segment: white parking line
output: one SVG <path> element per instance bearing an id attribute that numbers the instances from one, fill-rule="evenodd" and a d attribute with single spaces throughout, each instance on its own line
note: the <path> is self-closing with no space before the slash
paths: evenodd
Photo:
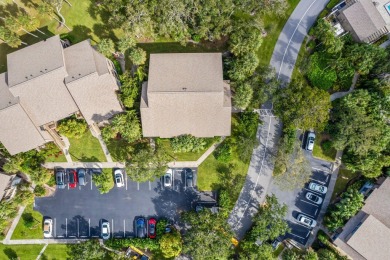
<path id="1" fill-rule="evenodd" d="M 54 218 L 54 237 L 56 237 L 56 218 Z"/>
<path id="2" fill-rule="evenodd" d="M 306 239 L 300 236 L 292 233 L 291 233 L 290 234 L 297 237 L 298 237 L 302 239 Z"/>
<path id="3" fill-rule="evenodd" d="M 306 236 L 306 239 L 310 234 L 311 232 L 309 230 Z"/>
<path id="4" fill-rule="evenodd" d="M 76 238 L 76 236 L 72 236 L 74 235 L 70 236 L 68 237 L 70 238 Z"/>
<path id="5" fill-rule="evenodd" d="M 318 211 L 318 208 L 317 208 L 314 215 L 316 215 Z"/>
<path id="6" fill-rule="evenodd" d="M 125 187 L 127 191 L 128 188 L 128 182 L 127 184 L 128 181 L 127 174 L 125 174 L 125 178 L 126 186 Z"/>
<path id="7" fill-rule="evenodd" d="M 312 167 L 312 169 L 319 171 L 326 172 L 324 173 L 329 173 L 327 169 L 321 168 Z"/>
<path id="8" fill-rule="evenodd" d="M 65 236 L 67 237 L 67 217 L 66 220 L 66 232 Z"/>
<path id="9" fill-rule="evenodd" d="M 187 171 L 185 171 L 185 177 L 184 175 L 185 182 L 184 189 L 185 191 L 187 187 L 186 183 L 186 179 L 188 179 L 186 177 Z"/>
<path id="10" fill-rule="evenodd" d="M 126 228 L 125 223 L 125 219 L 123 220 L 124 226 L 123 236 L 125 239 L 125 226 Z"/>
<path id="11" fill-rule="evenodd" d="M 326 185 L 326 183 L 313 178 L 309 178 L 312 180 L 320 183 L 324 185 Z"/>
<path id="12" fill-rule="evenodd" d="M 149 190 L 151 190 L 151 182 L 149 180 Z"/>
<path id="13" fill-rule="evenodd" d="M 65 236 L 57 236 L 57 238 L 63 238 Z"/>
<path id="14" fill-rule="evenodd" d="M 77 236 L 79 237 L 79 219 L 77 219 L 77 233 L 78 235 Z"/>
<path id="15" fill-rule="evenodd" d="M 88 227 L 89 233 L 88 232 L 90 238 L 91 235 L 90 232 L 90 219 L 88 219 L 89 229 Z"/>
<path id="16" fill-rule="evenodd" d="M 319 207 L 319 205 L 306 201 L 301 199 L 301 201 L 314 206 Z"/>
<path id="17" fill-rule="evenodd" d="M 114 227 L 114 223 L 112 218 L 112 226 L 111 233 L 113 233 Z M 110 234 L 110 237 L 112 237 L 114 236 Z"/>
<path id="18" fill-rule="evenodd" d="M 78 186 L 79 190 L 81 190 L 81 186 L 79 184 Z"/>
<path id="19" fill-rule="evenodd" d="M 87 238 L 89 236 L 79 236 L 82 238 Z"/>
<path id="20" fill-rule="evenodd" d="M 92 174 L 94 173 L 91 173 L 91 191 L 92 189 L 92 185 L 93 181 Z"/>
<path id="21" fill-rule="evenodd" d="M 175 180 L 174 182 L 175 179 L 173 174 L 172 178 L 173 176 L 172 181 L 172 186 L 173 184 L 172 189 L 175 190 Z"/>
<path id="22" fill-rule="evenodd" d="M 139 190 L 139 182 L 137 182 L 137 190 Z"/>
<path id="23" fill-rule="evenodd" d="M 99 236 L 92 236 L 92 238 L 99 238 Z"/>

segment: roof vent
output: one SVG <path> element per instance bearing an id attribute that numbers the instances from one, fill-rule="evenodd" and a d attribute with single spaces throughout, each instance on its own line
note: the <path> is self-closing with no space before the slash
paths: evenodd
<path id="1" fill-rule="evenodd" d="M 78 75 L 81 76 L 80 72 Z"/>
<path id="2" fill-rule="evenodd" d="M 188 89 L 184 87 L 182 89 L 185 91 Z"/>
<path id="3" fill-rule="evenodd" d="M 47 69 L 45 67 L 45 71 L 47 71 Z"/>

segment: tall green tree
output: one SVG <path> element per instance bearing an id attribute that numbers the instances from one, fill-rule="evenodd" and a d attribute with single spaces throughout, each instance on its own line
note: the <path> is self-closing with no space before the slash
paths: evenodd
<path id="1" fill-rule="evenodd" d="M 106 39 L 108 38 L 104 39 L 103 39 L 98 43 L 97 48 L 99 52 L 107 57 L 111 57 L 115 51 L 115 47 L 114 42 L 110 39 Z"/>
<path id="2" fill-rule="evenodd" d="M 105 127 L 102 131 L 102 137 L 107 140 L 115 138 L 119 133 L 123 139 L 130 143 L 131 143 L 141 138 L 141 128 L 140 124 L 139 119 L 135 110 L 130 110 L 125 113 L 116 115 L 112 120 L 111 124 Z"/>
<path id="3" fill-rule="evenodd" d="M 257 57 L 256 53 L 252 52 L 251 52 L 238 57 L 235 57 L 231 63 L 230 64 L 230 68 L 228 72 L 228 76 L 229 76 L 231 80 L 238 81 L 243 81 L 252 76 L 256 69 L 259 63 L 258 57 Z"/>
<path id="4" fill-rule="evenodd" d="M 137 65 L 141 65 L 145 63 L 146 61 L 146 53 L 142 48 L 136 47 L 137 48 L 132 48 L 129 53 L 129 57 L 133 64 Z"/>
<path id="5" fill-rule="evenodd" d="M 159 240 L 159 241 L 160 250 L 164 258 L 173 258 L 179 256 L 182 250 L 182 239 L 180 233 L 180 232 L 175 229 L 169 233 L 164 234 Z"/>
<path id="6" fill-rule="evenodd" d="M 329 111 L 331 107 L 330 98 L 329 94 L 323 90 L 312 88 L 302 81 L 292 81 L 287 88 L 279 88 L 274 97 L 274 108 L 275 112 L 283 122 L 286 127 L 305 130 L 314 129 L 318 131 L 323 130 L 329 118 Z"/>
<path id="7" fill-rule="evenodd" d="M 239 19 L 234 26 L 235 30 L 231 33 L 229 41 L 229 48 L 232 53 L 237 56 L 244 55 L 251 52 L 256 52 L 259 47 L 260 47 L 262 42 L 261 29 L 257 27 L 252 24 L 251 20 Z"/>
<path id="8" fill-rule="evenodd" d="M 321 42 L 325 47 L 326 52 L 330 54 L 336 54 L 341 52 L 344 46 L 344 42 L 343 42 L 342 38 L 336 36 L 334 27 L 325 19 L 318 19 L 318 21 L 314 31 L 316 35 Z"/>

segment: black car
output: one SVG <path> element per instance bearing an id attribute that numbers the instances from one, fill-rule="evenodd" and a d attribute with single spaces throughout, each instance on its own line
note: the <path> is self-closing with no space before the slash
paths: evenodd
<path id="1" fill-rule="evenodd" d="M 135 232 L 136 237 L 141 238 L 145 238 L 147 234 L 146 228 L 147 229 L 146 225 L 146 221 L 145 218 L 141 217 L 140 217 L 136 219 L 135 224 Z"/>
<path id="2" fill-rule="evenodd" d="M 186 186 L 189 187 L 193 187 L 193 172 L 192 170 L 188 168 L 184 168 L 183 170 L 185 174 L 186 182 Z"/>

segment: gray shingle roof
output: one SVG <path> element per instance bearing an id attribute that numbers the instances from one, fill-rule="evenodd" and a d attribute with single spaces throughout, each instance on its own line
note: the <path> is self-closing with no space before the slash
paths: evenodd
<path id="1" fill-rule="evenodd" d="M 387 226 L 390 230 L 390 178 L 386 178 L 386 179 L 379 188 L 375 189 L 367 199 L 366 199 L 364 207 L 361 209 L 365 212 L 372 215 Z M 389 257 L 390 259 L 390 254 Z"/>
<path id="2" fill-rule="evenodd" d="M 220 53 L 198 53 L 194 54 L 165 54 L 151 55 L 149 70 L 149 81 L 143 85 L 141 101 L 141 115 L 143 134 L 146 137 L 171 137 L 185 134 L 189 134 L 199 137 L 228 136 L 231 132 L 231 97 L 229 84 L 223 81 L 222 66 L 222 57 Z"/>

